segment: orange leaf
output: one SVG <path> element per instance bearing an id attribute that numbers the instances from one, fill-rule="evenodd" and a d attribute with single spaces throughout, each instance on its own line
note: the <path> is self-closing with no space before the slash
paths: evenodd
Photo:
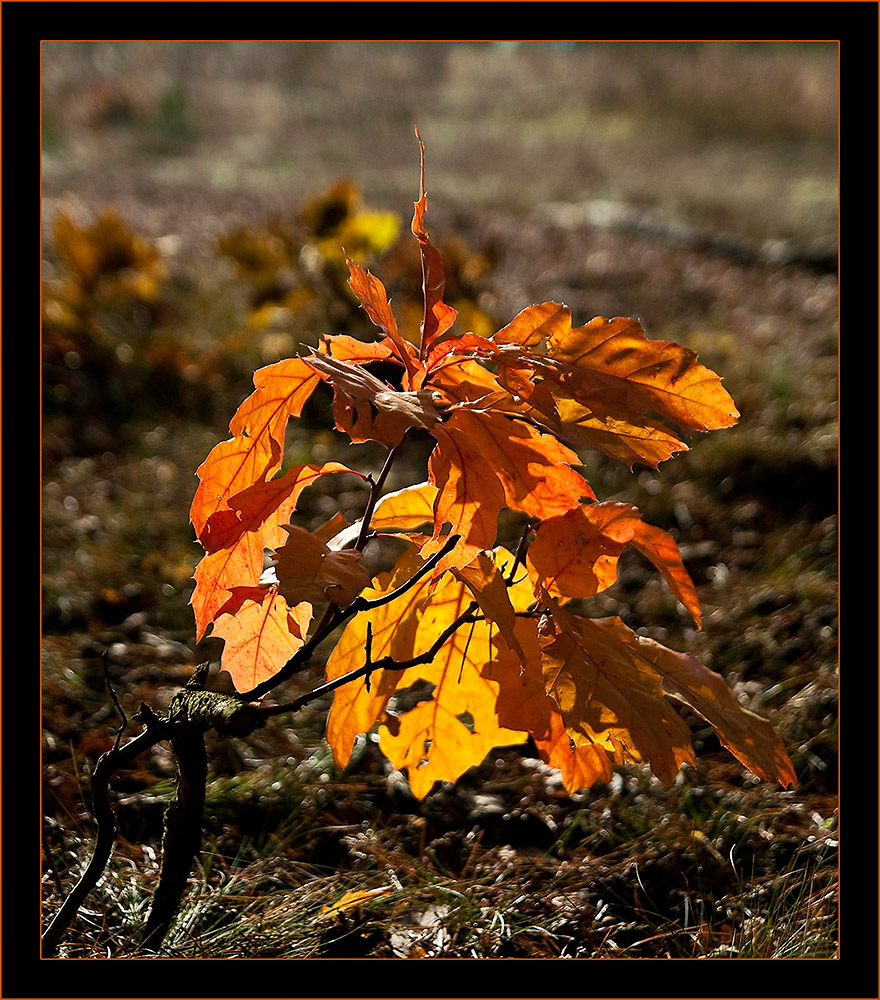
<path id="1" fill-rule="evenodd" d="M 365 662 L 368 622 L 372 632 L 372 658 L 377 659 L 389 655 L 401 661 L 414 656 L 419 602 L 430 582 L 430 575 L 425 576 L 399 598 L 375 609 L 359 614 L 347 624 L 326 664 L 326 679 L 331 681 L 362 666 Z M 355 738 L 370 729 L 379 719 L 389 698 L 397 688 L 399 676 L 392 671 L 377 671 L 371 678 L 369 689 L 362 681 L 344 685 L 336 690 L 328 717 L 326 736 L 338 765 L 343 768 L 349 761 Z M 361 594 L 366 599 L 373 599 L 389 593 L 411 578 L 423 563 L 415 548 L 407 548 L 399 558 L 392 571 L 377 576 Z"/>
<path id="2" fill-rule="evenodd" d="M 542 522 L 528 551 L 527 561 L 536 575 L 536 594 L 543 587 L 550 594 L 567 598 L 587 598 L 611 586 L 617 579 L 618 557 L 632 538 L 640 517 L 637 509 L 626 503 L 606 502 L 593 505 L 584 505 Z"/>
<path id="3" fill-rule="evenodd" d="M 570 328 L 570 314 L 566 306 L 555 302 L 545 302 L 540 304 L 530 305 L 517 314 L 509 324 L 495 333 L 491 339 L 498 344 L 518 346 L 522 348 L 536 348 L 553 336 Z"/>
<path id="4" fill-rule="evenodd" d="M 654 410 L 679 425 L 701 431 L 730 426 L 738 420 L 739 413 L 717 375 L 698 363 L 694 352 L 674 342 L 648 340 L 637 321 L 621 317 L 610 319 L 598 317 L 581 327 L 556 330 L 548 342 L 548 351 L 562 374 L 561 383 L 581 402 L 618 417 L 641 416 L 645 411 Z"/>
<path id="5" fill-rule="evenodd" d="M 576 741 L 598 744 L 618 763 L 648 761 L 654 773 L 665 783 L 671 783 L 683 763 L 694 764 L 688 727 L 664 696 L 660 676 L 648 661 L 631 653 L 607 628 L 608 619 L 594 620 L 572 616 L 552 602 L 552 618 L 548 619 L 543 637 L 543 669 L 546 690 L 556 702 L 567 731 Z"/>
<path id="6" fill-rule="evenodd" d="M 209 518 L 218 511 L 229 510 L 229 498 L 261 479 L 268 480 L 280 468 L 286 422 L 290 416 L 298 416 L 320 380 L 320 376 L 302 359 L 293 358 L 259 369 L 254 376 L 255 391 L 240 405 L 229 425 L 234 438 L 217 444 L 197 471 L 200 481 L 191 508 L 191 520 L 200 541 Z"/>
<path id="7" fill-rule="evenodd" d="M 409 668 L 399 676 L 398 685 L 401 690 L 421 679 L 433 685 L 432 697 L 399 717 L 394 724 L 380 726 L 380 748 L 397 768 L 407 768 L 411 790 L 416 797 L 423 798 L 437 780 L 455 781 L 463 771 L 478 764 L 493 747 L 522 743 L 527 735 L 524 730 L 505 726 L 498 716 L 499 684 L 485 674 L 484 667 L 494 656 L 494 642 L 498 632 L 491 622 L 479 620 L 458 628 L 445 643 L 429 664 Z M 470 589 L 462 582 L 446 576 L 421 602 L 414 637 L 415 652 L 422 652 L 471 605 Z M 510 600 L 518 609 L 532 598 L 531 589 L 525 581 L 510 587 Z M 492 554 L 497 566 L 509 565 L 513 558 L 510 552 L 500 547 Z"/>
<path id="8" fill-rule="evenodd" d="M 349 284 L 372 322 L 384 331 L 393 344 L 396 355 L 406 369 L 408 378 L 412 380 L 415 375 L 423 367 L 410 353 L 409 346 L 399 332 L 397 322 L 391 309 L 384 285 L 379 279 L 350 260 L 346 260 L 350 274 Z"/>
<path id="9" fill-rule="evenodd" d="M 231 597 L 215 620 L 212 635 L 224 639 L 221 667 L 228 671 L 237 690 L 246 691 L 275 674 L 303 644 L 312 613 L 311 605 L 304 602 L 290 608 L 285 599 L 273 589 L 250 587 L 234 589 Z"/>
<path id="10" fill-rule="evenodd" d="M 376 506 L 370 524 L 373 529 L 379 531 L 402 530 L 412 530 L 434 519 L 434 504 L 438 491 L 436 487 L 427 481 L 385 495 Z"/>
<path id="11" fill-rule="evenodd" d="M 514 652 L 506 641 L 496 640 L 498 656 L 483 669 L 486 676 L 500 683 L 497 707 L 500 723 L 511 728 L 520 728 L 529 732 L 542 759 L 551 766 L 559 770 L 565 788 L 571 794 L 596 782 L 609 780 L 612 773 L 610 758 L 602 746 L 585 740 L 578 746 L 567 731 L 555 702 L 545 691 L 542 670 L 542 655 L 535 619 L 517 618 L 515 628 L 522 653 Z"/>
<path id="12" fill-rule="evenodd" d="M 657 567 L 678 599 L 690 613 L 698 629 L 701 628 L 701 610 L 698 595 L 691 579 L 684 566 L 677 545 L 668 532 L 639 520 L 630 543 Z"/>
<path id="13" fill-rule="evenodd" d="M 321 337 L 318 346 L 318 352 L 338 360 L 359 363 L 386 360 L 397 357 L 394 343 L 388 338 L 378 341 L 364 342 L 349 336 L 340 334 Z"/>
<path id="14" fill-rule="evenodd" d="M 445 287 L 445 271 L 439 254 L 431 244 L 424 223 L 424 218 L 427 207 L 427 199 L 424 186 L 424 146 L 416 129 L 416 135 L 420 146 L 421 164 L 421 174 L 419 200 L 414 203 L 414 214 L 412 222 L 412 231 L 419 243 L 422 262 L 424 306 L 424 317 L 421 327 L 420 357 L 425 358 L 437 342 L 451 327 L 458 312 L 442 300 Z"/>
<path id="15" fill-rule="evenodd" d="M 783 787 L 794 786 L 797 780 L 791 761 L 774 729 L 765 719 L 743 708 L 735 698 L 722 677 L 706 667 L 691 654 L 674 651 L 653 640 L 636 635 L 617 618 L 594 623 L 619 643 L 633 659 L 649 664 L 661 679 L 664 691 L 684 701 L 713 727 L 720 741 L 747 767 L 763 780 L 779 782 Z"/>
<path id="16" fill-rule="evenodd" d="M 435 507 L 434 539 L 424 551 L 426 556 L 440 547 L 440 531 L 447 521 L 462 538 L 455 550 L 440 563 L 441 567 L 467 565 L 480 549 L 492 547 L 495 541 L 498 511 L 505 506 L 541 518 L 551 517 L 578 506 L 583 499 L 595 496 L 585 479 L 569 466 L 579 461 L 577 455 L 555 438 L 518 419 L 509 419 L 499 414 L 458 410 L 446 423 L 431 430 L 438 441 L 429 461 L 429 478 L 439 491 Z"/>
<path id="17" fill-rule="evenodd" d="M 497 563 L 494 554 L 483 550 L 472 562 L 463 567 L 453 570 L 454 575 L 464 582 L 470 590 L 487 619 L 495 623 L 508 645 L 520 655 L 524 655 L 515 631 L 516 620 L 515 611 L 501 567 Z"/>
<path id="18" fill-rule="evenodd" d="M 534 740 L 542 760 L 559 770 L 562 782 L 567 791 L 572 794 L 581 789 L 590 787 L 599 781 L 608 782 L 613 774 L 610 756 L 601 744 L 579 737 L 575 739 L 566 729 L 561 715 L 555 711 L 550 717 L 550 732 L 547 738 Z"/>
<path id="19" fill-rule="evenodd" d="M 649 761 L 656 776 L 668 784 L 675 776 L 681 763 L 694 763 L 688 728 L 666 702 L 664 694 L 680 698 L 712 725 L 722 743 L 745 765 L 764 780 L 778 780 L 784 787 L 797 781 L 791 763 L 777 734 L 767 721 L 741 707 L 719 675 L 709 670 L 690 654 L 676 652 L 632 632 L 617 618 L 593 619 L 575 618 L 553 602 L 544 638 L 544 682 L 560 709 L 568 731 L 577 741 L 581 736 L 604 747 L 618 761 Z"/>
<path id="20" fill-rule="evenodd" d="M 216 511 L 203 528 L 203 546 L 208 550 L 194 571 L 196 583 L 190 602 L 194 610 L 197 640 L 201 639 L 214 616 L 228 599 L 230 591 L 236 587 L 256 585 L 263 571 L 263 548 L 274 548 L 284 537 L 281 526 L 289 520 L 301 491 L 322 475 L 335 472 L 351 472 L 346 466 L 332 462 L 322 466 L 308 465 L 293 467 L 279 479 L 257 483 L 233 496 L 223 510 Z"/>
<path id="21" fill-rule="evenodd" d="M 309 531 L 291 524 L 285 524 L 280 527 L 289 535 L 289 541 L 275 550 L 275 566 L 279 584 L 279 592 L 291 605 L 306 601 L 313 604 L 328 601 L 343 607 L 351 603 L 360 591 L 369 584 L 370 578 L 363 566 L 361 552 L 353 549 L 334 551 Z"/>
<path id="22" fill-rule="evenodd" d="M 627 465 L 631 470 L 636 462 L 655 468 L 676 453 L 688 450 L 688 446 L 657 421 L 644 417 L 637 423 L 608 416 L 599 416 L 590 409 L 577 401 L 560 397 L 553 400 L 554 412 L 550 417 L 541 413 L 538 419 L 563 440 L 580 452 L 593 449 Z"/>

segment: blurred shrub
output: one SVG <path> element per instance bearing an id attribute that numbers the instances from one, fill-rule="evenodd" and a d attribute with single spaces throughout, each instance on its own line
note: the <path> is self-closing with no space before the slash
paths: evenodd
<path id="1" fill-rule="evenodd" d="M 82 350 L 88 341 L 99 336 L 105 325 L 104 318 L 110 313 L 131 313 L 140 317 L 142 324 L 151 322 L 161 289 L 167 277 L 166 267 L 155 244 L 133 232 L 113 208 L 106 208 L 91 226 L 79 227 L 68 215 L 60 213 L 55 220 L 52 247 L 57 264 L 57 272 L 43 283 L 43 356 L 50 359 L 71 350 Z"/>
<path id="2" fill-rule="evenodd" d="M 45 245 L 42 320 L 44 449 L 46 457 L 101 452 L 122 447 L 136 420 L 184 419 L 210 423 L 249 393 L 253 370 L 315 344 L 324 333 L 343 333 L 370 340 L 376 333 L 349 287 L 346 257 L 383 274 L 403 334 L 418 343 L 421 314 L 421 261 L 408 229 L 396 214 L 364 207 L 359 189 L 343 179 L 286 217 L 271 218 L 261 225 L 233 229 L 218 236 L 216 252 L 233 263 L 232 279 L 199 261 L 164 255 L 160 244 L 136 232 L 113 207 L 106 207 L 92 222 L 80 223 L 60 212 Z M 497 325 L 480 305 L 481 283 L 494 264 L 490 253 L 474 253 L 455 235 L 433 240 L 445 260 L 447 280 L 445 300 L 460 311 L 459 329 L 489 334 Z"/>

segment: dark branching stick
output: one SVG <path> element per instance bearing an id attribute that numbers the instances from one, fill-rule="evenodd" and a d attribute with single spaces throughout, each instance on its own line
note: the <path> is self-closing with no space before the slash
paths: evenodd
<path id="1" fill-rule="evenodd" d="M 244 736 L 265 723 L 255 706 L 244 704 L 237 698 L 203 690 L 209 667 L 206 662 L 197 667 L 192 678 L 172 699 L 169 717 L 160 716 L 143 703 L 133 718 L 145 726 L 144 731 L 124 745 L 117 740 L 113 747 L 99 758 L 91 778 L 92 805 L 97 827 L 95 847 L 87 868 L 43 934 L 42 951 L 44 958 L 54 954 L 62 936 L 107 866 L 115 837 L 115 816 L 110 804 L 109 781 L 116 771 L 131 764 L 138 755 L 161 741 L 169 740 L 178 768 L 177 791 L 166 811 L 162 850 L 162 867 L 145 929 L 143 945 L 150 950 L 156 950 L 166 934 L 178 905 L 201 842 L 201 829 L 206 779 L 206 757 L 204 733 L 212 728 L 225 735 Z"/>
<path id="2" fill-rule="evenodd" d="M 159 717 L 144 705 L 134 719 L 145 722 L 147 729 L 123 746 L 116 745 L 99 758 L 91 778 L 92 807 L 97 826 L 96 842 L 91 859 L 85 871 L 56 914 L 42 937 L 42 951 L 44 958 L 53 955 L 61 938 L 85 899 L 98 882 L 109 860 L 115 836 L 115 817 L 109 801 L 109 780 L 117 770 L 130 764 L 141 753 L 170 735 L 175 725 L 170 720 Z"/>
<path id="3" fill-rule="evenodd" d="M 277 673 L 252 689 L 237 696 L 241 701 L 252 702 L 256 701 L 298 672 L 304 669 L 317 648 L 330 634 L 357 614 L 379 607 L 392 601 L 406 592 L 437 564 L 456 544 L 460 536 L 456 535 L 449 535 L 440 550 L 427 559 L 411 578 L 389 593 L 370 600 L 359 595 L 346 608 L 337 608 L 329 618 L 326 616 L 321 625 L 306 642 L 281 668 Z"/>
<path id="4" fill-rule="evenodd" d="M 439 652 L 442 647 L 461 626 L 478 620 L 475 614 L 479 602 L 473 601 L 437 638 L 427 650 L 407 660 L 396 660 L 387 655 L 377 660 L 371 660 L 371 642 L 366 647 L 367 659 L 362 666 L 318 687 L 287 704 L 267 707 L 259 710 L 267 716 L 297 711 L 313 701 L 351 682 L 363 677 L 368 678 L 375 670 L 391 670 L 400 671 L 413 667 L 430 663 Z"/>

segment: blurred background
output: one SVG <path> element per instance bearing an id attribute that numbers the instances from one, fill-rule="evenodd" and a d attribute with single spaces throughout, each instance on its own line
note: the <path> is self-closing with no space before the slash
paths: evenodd
<path id="1" fill-rule="evenodd" d="M 743 416 L 736 428 L 692 440 L 692 450 L 655 470 L 615 468 L 595 455 L 583 457 L 598 497 L 630 501 L 677 538 L 704 605 L 704 631 L 694 634 L 664 585 L 637 560 L 622 560 L 620 579 L 597 608 L 721 671 L 741 699 L 779 726 L 802 780 L 797 792 L 781 794 L 749 782 L 698 720 L 690 720 L 705 763 L 688 784 L 665 791 L 636 769 L 622 770 L 619 785 L 569 799 L 523 754 L 503 756 L 420 808 L 366 740 L 351 774 L 338 774 L 321 741 L 325 703 L 246 742 L 216 748 L 211 849 L 224 863 L 259 864 L 267 855 L 363 878 L 377 865 L 375 850 L 344 839 L 364 821 L 389 816 L 385 848 L 435 860 L 441 872 L 490 870 L 512 838 L 509 816 L 528 849 L 606 858 L 605 875 L 639 849 L 656 863 L 657 894 L 669 893 L 692 856 L 696 830 L 706 841 L 704 878 L 721 897 L 740 901 L 792 864 L 802 873 L 800 947 L 833 950 L 836 912 L 830 903 L 836 839 L 838 45 L 824 42 L 493 42 L 53 41 L 42 45 L 44 845 L 50 908 L 90 837 L 86 774 L 111 741 L 116 719 L 105 690 L 102 653 L 126 711 L 145 699 L 160 710 L 199 660 L 220 661 L 220 640 L 194 641 L 191 575 L 200 555 L 187 519 L 198 467 L 250 390 L 253 369 L 292 354 L 325 333 L 374 334 L 346 285 L 345 253 L 382 277 L 402 323 L 416 322 L 420 261 L 409 227 L 419 182 L 418 128 L 426 148 L 427 227 L 447 266 L 447 296 L 468 329 L 489 334 L 533 301 L 562 300 L 580 324 L 597 315 L 637 316 L 649 337 L 684 342 L 723 377 Z M 630 949 L 642 936 L 673 949 L 746 949 L 742 919 L 711 907 L 697 919 L 691 914 L 665 925 L 623 906 L 600 938 Z M 158 747 L 117 788 L 126 837 L 149 844 L 174 775 L 170 757 Z M 327 400 L 318 395 L 289 433 L 288 462 L 341 460 L 371 472 L 383 457 L 373 445 L 349 446 L 333 429 Z M 509 954 L 564 947 L 571 927 L 596 951 L 593 923 L 602 896 L 585 888 L 576 913 L 557 905 L 552 935 L 505 939 Z M 339 495 L 306 490 L 303 516 L 319 522 L 337 510 L 359 517 L 364 492 L 355 479 Z M 389 489 L 423 479 L 426 450 L 416 447 Z M 734 848 L 752 864 L 752 882 L 737 882 L 722 862 Z M 382 955 L 415 947 L 407 935 L 370 944 Z M 228 880 L 205 876 L 201 894 L 228 891 Z M 672 814 L 670 839 L 647 838 Z M 476 801 L 489 776 L 498 802 Z M 328 788 L 344 816 L 327 819 Z M 131 855 L 149 871 L 150 857 L 132 842 Z M 295 681 L 305 690 L 319 680 L 319 668 Z M 102 934 L 123 934 L 107 915 Z"/>

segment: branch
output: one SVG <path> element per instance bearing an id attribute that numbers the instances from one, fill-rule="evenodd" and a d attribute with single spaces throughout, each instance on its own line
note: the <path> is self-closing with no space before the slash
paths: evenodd
<path id="1" fill-rule="evenodd" d="M 407 660 L 398 661 L 389 656 L 385 656 L 378 660 L 372 660 L 370 654 L 371 641 L 366 647 L 367 659 L 362 666 L 318 687 L 287 704 L 267 707 L 259 710 L 267 716 L 297 711 L 308 704 L 346 684 L 363 677 L 368 678 L 376 669 L 401 671 L 411 667 L 430 663 L 447 641 L 462 625 L 471 623 L 477 620 L 475 613 L 479 606 L 477 601 L 473 601 L 448 627 L 441 632 L 429 648 L 422 653 Z"/>
<path id="2" fill-rule="evenodd" d="M 44 933 L 42 940 L 42 953 L 45 958 L 53 955 L 61 938 L 87 896 L 97 884 L 109 860 L 115 834 L 115 817 L 109 802 L 109 780 L 116 771 L 130 763 L 143 751 L 169 737 L 175 724 L 156 715 L 145 704 L 134 718 L 144 721 L 147 727 L 142 733 L 123 746 L 116 745 L 101 756 L 97 762 L 91 778 L 91 788 L 94 814 L 97 825 L 97 835 L 92 857 L 84 873 L 69 894 Z"/>
<path id="3" fill-rule="evenodd" d="M 363 551 L 370 528 L 370 522 L 383 487 L 397 453 L 408 433 L 408 430 L 399 443 L 390 448 L 383 467 L 378 478 L 374 482 L 370 477 L 371 491 L 363 515 L 360 531 L 354 548 L 359 551 Z"/>
<path id="4" fill-rule="evenodd" d="M 397 598 L 407 591 L 427 573 L 431 571 L 444 556 L 453 548 L 461 536 L 454 534 L 448 536 L 441 549 L 428 558 L 413 576 L 393 591 L 378 598 L 368 599 L 359 595 L 344 609 L 337 608 L 328 619 L 327 615 L 317 630 L 296 652 L 278 672 L 252 689 L 235 696 L 241 701 L 254 702 L 304 668 L 321 642 L 340 626 L 359 613 L 379 607 Z"/>

